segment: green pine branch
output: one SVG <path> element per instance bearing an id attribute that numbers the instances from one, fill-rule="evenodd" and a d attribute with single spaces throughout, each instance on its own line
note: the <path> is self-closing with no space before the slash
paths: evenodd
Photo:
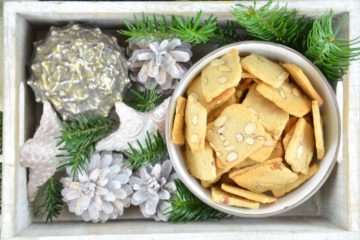
<path id="1" fill-rule="evenodd" d="M 94 152 L 96 143 L 101 139 L 107 136 L 113 130 L 114 124 L 111 120 L 109 120 L 104 117 L 98 117 L 89 115 L 85 115 L 69 120 L 68 122 L 64 122 L 59 139 L 59 148 L 67 153 L 57 156 L 62 158 L 62 163 L 57 170 L 60 171 L 70 168 L 70 175 L 74 178 L 81 172 L 84 170 L 92 153 Z"/>
<path id="2" fill-rule="evenodd" d="M 64 203 L 62 200 L 62 196 L 61 192 L 63 187 L 59 180 L 58 180 L 53 177 L 51 177 L 38 191 L 36 202 L 35 200 L 34 213 L 35 215 L 41 217 L 45 217 L 46 223 L 52 223 L 53 219 L 60 215 Z"/>
<path id="3" fill-rule="evenodd" d="M 266 4 L 259 8 L 256 8 L 256 0 L 254 0 L 254 6 L 247 6 L 240 4 L 233 8 L 232 14 L 239 24 L 247 30 L 248 35 L 256 39 L 283 44 L 299 50 L 302 48 L 302 41 L 307 34 L 311 23 L 311 21 L 303 16 L 299 16 L 295 10 L 288 11 L 287 6 L 280 7 L 278 3 L 274 5 L 271 0 L 269 0 Z"/>
<path id="4" fill-rule="evenodd" d="M 128 99 L 132 99 L 130 100 L 124 100 L 125 103 L 129 106 L 137 110 L 142 112 L 146 112 L 155 109 L 162 95 L 161 93 L 156 93 L 158 92 L 154 89 L 145 89 L 145 91 L 140 91 L 132 89 L 130 90 L 131 96 L 130 95 Z"/>
<path id="5" fill-rule="evenodd" d="M 168 39 L 178 38 L 184 42 L 186 42 L 195 45 L 208 42 L 214 35 L 217 28 L 217 19 L 211 16 L 202 23 L 202 12 L 200 11 L 193 17 L 188 17 L 172 16 L 168 21 L 164 15 L 158 16 L 154 14 L 152 17 L 142 14 L 141 19 L 134 15 L 134 25 L 129 20 L 125 20 L 124 23 L 127 29 L 119 30 L 117 31 L 122 35 L 128 37 L 128 41 L 135 41 L 144 40 L 154 41 Z"/>
<path id="6" fill-rule="evenodd" d="M 143 166 L 160 162 L 164 161 L 168 158 L 168 154 L 166 145 L 159 131 L 155 134 L 151 135 L 147 132 L 147 137 L 145 141 L 145 147 L 138 141 L 137 142 L 139 150 L 130 144 L 129 145 L 130 150 L 124 152 L 127 158 L 126 162 L 125 162 L 127 166 L 134 170 L 136 170 Z"/>
<path id="7" fill-rule="evenodd" d="M 191 193 L 188 189 L 178 178 L 175 182 L 177 190 L 173 194 L 174 199 L 168 201 L 172 204 L 172 209 L 166 213 L 168 216 L 170 221 L 175 222 L 202 221 L 213 219 L 221 219 L 228 216 L 227 214 L 218 211 L 210 207 L 204 203 Z"/>
<path id="8" fill-rule="evenodd" d="M 237 24 L 233 21 L 227 21 L 223 24 L 219 24 L 218 22 L 218 26 L 215 34 L 211 40 L 210 43 L 217 44 L 221 46 L 240 41 L 242 38 L 239 33 L 238 30 Z"/>
<path id="9" fill-rule="evenodd" d="M 360 55 L 360 37 L 353 40 L 349 40 L 337 38 L 332 26 L 333 18 L 333 12 L 329 11 L 326 15 L 318 19 L 315 19 L 306 40 L 306 49 L 305 54 L 323 73 L 333 86 L 335 86 L 336 81 L 340 80 L 344 74 L 350 63 L 352 61 L 359 59 Z"/>

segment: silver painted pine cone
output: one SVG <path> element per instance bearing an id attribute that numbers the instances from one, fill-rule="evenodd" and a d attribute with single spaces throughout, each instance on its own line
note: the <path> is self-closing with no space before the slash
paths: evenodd
<path id="1" fill-rule="evenodd" d="M 122 100 L 123 91 L 129 83 L 127 63 L 122 50 L 118 45 L 115 37 L 111 37 L 105 34 L 98 28 L 86 28 L 77 24 L 73 24 L 61 28 L 51 27 L 49 33 L 45 38 L 38 42 L 34 43 L 35 52 L 31 64 L 31 76 L 28 83 L 33 89 L 35 93 L 37 101 L 49 100 L 60 115 L 65 119 L 72 116 L 86 112 L 107 116 L 115 102 Z"/>
<path id="2" fill-rule="evenodd" d="M 190 45 L 186 43 L 182 43 L 179 39 L 173 39 L 171 40 L 163 40 L 160 42 L 153 41 L 149 42 L 145 40 L 134 42 L 130 42 L 127 51 L 128 55 L 131 56 L 128 61 L 130 69 L 133 72 L 132 79 L 141 83 L 147 88 L 152 88 L 159 86 L 163 91 L 174 87 L 178 80 L 186 73 L 187 69 L 186 65 L 190 60 L 192 54 Z"/>
<path id="3" fill-rule="evenodd" d="M 131 198 L 131 203 L 134 205 L 139 205 L 141 212 L 143 216 L 149 218 L 153 218 L 157 221 L 167 221 L 168 219 L 165 213 L 171 209 L 171 204 L 166 201 L 171 199 L 171 193 L 176 190 L 176 186 L 174 181 L 175 173 L 171 174 L 172 170 L 172 165 L 170 160 L 165 160 L 162 164 L 158 163 L 153 166 L 149 165 L 141 168 L 130 178 L 130 184 L 135 191 Z"/>
<path id="4" fill-rule="evenodd" d="M 113 154 L 110 152 L 104 152 L 93 154 L 85 171 L 81 173 L 73 180 L 69 177 L 62 178 L 63 187 L 62 194 L 64 202 L 66 202 L 70 211 L 81 217 L 86 221 L 99 222 L 105 222 L 110 219 L 114 219 L 122 215 L 124 211 L 124 208 L 130 207 L 130 197 L 133 192 L 131 187 L 128 184 L 132 171 L 129 169 L 123 166 L 123 156 L 120 154 Z"/>

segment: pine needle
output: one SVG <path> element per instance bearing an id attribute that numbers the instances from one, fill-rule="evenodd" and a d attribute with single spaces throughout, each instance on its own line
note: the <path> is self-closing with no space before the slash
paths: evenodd
<path id="1" fill-rule="evenodd" d="M 212 39 L 211 39 L 210 43 L 217 44 L 221 46 L 240 41 L 242 38 L 239 33 L 238 30 L 239 30 L 234 21 L 226 21 L 225 24 L 219 24 L 218 22 L 218 25 L 216 33 Z"/>
<path id="2" fill-rule="evenodd" d="M 59 180 L 52 177 L 39 189 L 37 196 L 37 201 L 34 202 L 39 204 L 34 206 L 34 215 L 41 217 L 45 217 L 46 223 L 52 223 L 53 219 L 60 215 L 62 208 L 63 204 L 61 192 L 63 187 Z"/>
<path id="3" fill-rule="evenodd" d="M 211 219 L 221 219 L 229 216 L 226 214 L 218 211 L 210 207 L 197 198 L 195 195 L 193 195 L 181 181 L 177 179 L 175 182 L 177 188 L 175 192 L 173 193 L 174 199 L 168 201 L 172 204 L 172 209 L 166 213 L 169 217 L 169 220 L 173 222 L 178 222 L 199 221 L 203 221 Z"/>
<path id="4" fill-rule="evenodd" d="M 132 169 L 135 170 L 139 169 L 140 167 L 155 163 L 164 161 L 168 158 L 168 154 L 166 145 L 159 131 L 156 132 L 158 133 L 151 135 L 147 131 L 147 137 L 145 141 L 145 147 L 137 140 L 138 148 L 137 150 L 133 145 L 129 144 L 130 151 L 126 151 L 124 152 L 127 158 L 125 164 Z"/>
<path id="5" fill-rule="evenodd" d="M 59 138 L 60 140 L 58 145 L 60 150 L 66 151 L 66 154 L 61 155 L 57 156 L 63 158 L 62 164 L 56 169 L 59 171 L 65 170 L 66 168 L 70 168 L 70 175 L 74 178 L 85 169 L 87 163 L 92 153 L 94 152 L 96 143 L 101 139 L 110 134 L 113 129 L 114 125 L 112 121 L 107 119 L 104 117 L 99 117 L 88 115 L 83 115 L 63 123 L 63 127 Z"/>
<path id="6" fill-rule="evenodd" d="M 309 33 L 306 40 L 306 49 L 305 55 L 319 68 L 334 87 L 337 81 L 341 79 L 349 65 L 351 61 L 359 59 L 360 55 L 360 37 L 353 40 L 348 40 L 336 38 L 336 35 L 333 31 L 332 25 L 333 19 L 333 12 L 329 11 L 325 16 L 315 20 Z"/>
<path id="7" fill-rule="evenodd" d="M 125 103 L 129 106 L 137 110 L 142 112 L 146 112 L 155 109 L 162 94 L 157 92 L 155 89 L 145 89 L 145 91 L 140 91 L 132 89 L 130 89 L 130 93 L 133 95 L 128 98 L 133 100 L 124 100 Z"/>
<path id="8" fill-rule="evenodd" d="M 250 36 L 256 39 L 260 39 L 266 41 L 274 42 L 286 45 L 299 50 L 302 48 L 302 40 L 309 30 L 311 21 L 303 16 L 298 16 L 296 10 L 288 11 L 287 6 L 280 7 L 278 3 L 274 5 L 272 4 L 272 0 L 269 0 L 266 4 L 259 8 L 256 8 L 256 0 L 254 0 L 254 5 L 249 7 L 242 4 L 239 4 L 233 8 L 232 13 L 235 18 L 240 25 L 245 28 Z"/>
<path id="9" fill-rule="evenodd" d="M 147 16 L 143 13 L 139 19 L 135 14 L 134 17 L 134 24 L 127 20 L 124 21 L 127 30 L 117 30 L 122 35 L 128 37 L 128 41 L 141 41 L 139 40 L 157 41 L 165 39 L 169 39 L 178 38 L 184 42 L 195 45 L 208 42 L 213 36 L 217 28 L 217 23 L 215 18 L 211 16 L 201 24 L 202 13 L 200 10 L 195 17 L 187 17 L 171 16 L 171 20 L 167 20 L 165 15 L 160 15 Z"/>

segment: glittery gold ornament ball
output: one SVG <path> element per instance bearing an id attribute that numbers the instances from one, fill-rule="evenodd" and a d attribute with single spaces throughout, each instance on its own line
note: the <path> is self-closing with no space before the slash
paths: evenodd
<path id="1" fill-rule="evenodd" d="M 129 82 L 127 62 L 123 52 L 117 43 L 116 38 L 106 35 L 98 28 L 86 28 L 77 24 L 72 24 L 61 28 L 51 27 L 50 31 L 46 37 L 42 40 L 34 43 L 34 53 L 31 65 L 31 76 L 28 84 L 31 86 L 35 93 L 37 101 L 50 101 L 59 114 L 65 119 L 72 116 L 88 112 L 99 115 L 107 116 L 109 112 L 116 102 L 121 101 L 124 89 L 128 86 Z"/>

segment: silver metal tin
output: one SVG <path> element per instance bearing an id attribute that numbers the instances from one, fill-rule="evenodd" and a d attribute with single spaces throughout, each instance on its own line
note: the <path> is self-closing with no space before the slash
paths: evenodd
<path id="1" fill-rule="evenodd" d="M 317 192 L 329 176 L 335 165 L 339 147 L 341 131 L 339 110 L 335 94 L 332 88 L 318 68 L 309 60 L 297 51 L 282 45 L 267 42 L 257 41 L 245 41 L 225 46 L 214 51 L 205 56 L 193 65 L 178 85 L 173 94 L 170 104 L 166 119 L 166 140 L 170 158 L 177 173 L 182 181 L 190 190 L 194 194 L 206 204 L 220 211 L 233 215 L 241 217 L 265 217 L 278 215 L 296 207 L 308 199 Z M 190 175 L 186 168 L 182 148 L 171 143 L 171 133 L 176 103 L 176 99 L 180 96 L 185 94 L 187 87 L 190 83 L 201 71 L 209 62 L 227 53 L 232 48 L 237 48 L 242 56 L 251 53 L 257 53 L 265 56 L 273 60 L 283 62 L 290 62 L 300 66 L 324 100 L 324 103 L 321 110 L 323 118 L 326 119 L 327 125 L 324 126 L 325 144 L 326 151 L 324 159 L 319 162 L 319 171 L 310 179 L 295 190 L 282 197 L 275 203 L 266 205 L 262 205 L 259 209 L 246 209 L 222 205 L 213 202 L 211 198 L 210 191 L 201 187 L 200 182 Z"/>

